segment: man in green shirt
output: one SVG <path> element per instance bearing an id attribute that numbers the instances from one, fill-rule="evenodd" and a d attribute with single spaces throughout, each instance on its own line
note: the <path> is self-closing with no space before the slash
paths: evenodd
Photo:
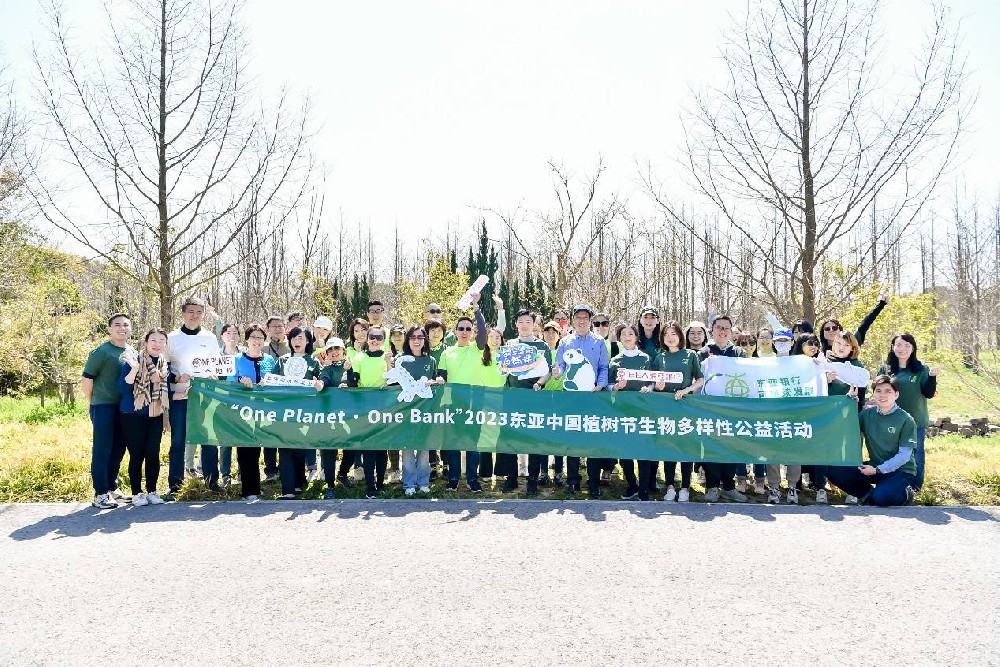
<path id="1" fill-rule="evenodd" d="M 860 503 L 881 506 L 891 506 L 908 504 L 912 501 L 916 469 L 914 458 L 914 450 L 916 446 L 916 427 L 912 417 L 898 406 L 899 388 L 897 380 L 887 375 L 880 375 L 873 382 L 873 393 L 875 406 L 863 410 L 858 417 L 869 455 L 869 461 L 858 467 L 831 467 L 828 471 L 828 479 L 846 493 L 857 498 Z"/>
<path id="2" fill-rule="evenodd" d="M 117 488 L 118 474 L 126 449 L 119 419 L 119 404 L 121 396 L 117 385 L 123 357 L 137 355 L 127 342 L 131 335 L 131 321 L 125 314 L 117 313 L 108 318 L 108 329 L 109 339 L 91 352 L 88 357 L 83 371 L 82 390 L 90 404 L 89 412 L 93 428 L 93 443 L 91 459 L 91 473 L 95 494 L 92 505 L 99 509 L 110 509 L 118 507 L 117 499 L 123 499 L 124 495 Z"/>

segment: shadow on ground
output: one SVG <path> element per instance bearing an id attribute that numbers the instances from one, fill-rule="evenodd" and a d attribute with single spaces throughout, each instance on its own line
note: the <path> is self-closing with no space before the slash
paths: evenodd
<path id="1" fill-rule="evenodd" d="M 111 511 L 99 511 L 87 505 L 66 513 L 46 516 L 38 521 L 13 530 L 8 537 L 18 542 L 48 537 L 81 537 L 99 533 L 112 534 L 122 532 L 137 524 L 168 522 L 204 521 L 238 515 L 253 518 L 282 515 L 289 521 L 304 519 L 321 522 L 333 517 L 340 519 L 379 520 L 401 518 L 416 513 L 441 513 L 455 521 L 473 521 L 484 515 L 509 516 L 519 520 L 530 520 L 542 514 L 578 515 L 589 521 L 603 522 L 609 514 L 627 512 L 635 518 L 653 520 L 663 517 L 675 517 L 694 522 L 708 522 L 728 516 L 739 516 L 762 522 L 771 522 L 784 515 L 815 516 L 824 521 L 837 522 L 852 518 L 884 517 L 933 525 L 945 525 L 953 521 L 1000 522 L 1000 511 L 996 508 L 961 507 L 924 507 L 878 508 L 872 507 L 759 505 L 647 502 L 626 503 L 613 501 L 427 500 L 334 500 L 330 501 L 263 501 L 252 506 L 237 502 L 173 503 L 161 506 L 139 508 L 127 506 Z M 9 522 L 17 508 L 51 508 L 59 512 L 65 505 L 0 505 L 0 516 L 6 515 Z"/>

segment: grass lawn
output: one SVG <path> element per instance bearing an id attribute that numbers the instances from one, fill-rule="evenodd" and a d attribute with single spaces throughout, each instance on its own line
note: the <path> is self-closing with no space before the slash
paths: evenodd
<path id="1" fill-rule="evenodd" d="M 93 495 L 89 476 L 90 424 L 83 409 L 38 411 L 36 400 L 0 399 L 0 502 L 46 502 L 89 501 Z M 1000 505 L 1000 436 L 964 438 L 955 433 L 927 440 L 927 481 L 917 500 L 923 504 Z M 503 494 L 499 491 L 500 481 L 484 484 L 485 494 L 472 495 L 463 487 L 458 493 L 446 492 L 442 479 L 432 482 L 431 498 L 524 498 L 524 480 L 518 494 Z M 221 497 L 211 493 L 200 480 L 188 479 L 179 497 L 183 500 L 239 500 L 239 488 L 236 484 Z M 603 489 L 605 499 L 617 499 L 625 486 L 616 471 L 611 486 Z M 326 485 L 321 481 L 312 484 L 302 496 L 307 499 L 321 499 Z M 161 491 L 166 491 L 166 461 L 168 440 L 165 435 L 160 457 L 164 461 L 158 486 Z M 363 496 L 363 483 L 352 489 L 337 488 L 338 498 L 359 498 Z M 539 498 L 566 499 L 562 489 L 541 486 Z M 390 484 L 382 496 L 388 498 L 405 498 L 400 484 Z M 281 492 L 277 484 L 264 485 L 263 498 L 274 498 Z M 815 500 L 812 492 L 800 493 L 800 504 L 810 504 Z M 695 483 L 691 500 L 700 501 L 703 488 Z M 127 489 L 126 469 L 122 467 L 121 488 Z M 750 494 L 750 502 L 764 502 L 764 498 Z M 842 496 L 832 492 L 831 502 L 841 502 Z M 585 498 L 587 494 L 577 494 L 576 498 Z"/>

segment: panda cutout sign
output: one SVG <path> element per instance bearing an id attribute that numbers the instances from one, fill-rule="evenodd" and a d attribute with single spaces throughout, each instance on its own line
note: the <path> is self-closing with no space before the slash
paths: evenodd
<path id="1" fill-rule="evenodd" d="M 596 370 L 580 349 L 568 349 L 563 354 L 563 360 L 566 368 L 565 373 L 564 389 L 568 391 L 581 391 L 588 392 L 593 391 L 596 385 Z"/>

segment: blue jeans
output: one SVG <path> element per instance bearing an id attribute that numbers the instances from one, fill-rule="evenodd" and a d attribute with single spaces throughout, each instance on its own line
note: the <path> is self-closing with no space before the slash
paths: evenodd
<path id="1" fill-rule="evenodd" d="M 429 452 L 425 450 L 417 451 L 406 449 L 402 450 L 402 481 L 404 488 L 415 488 L 429 485 L 430 475 Z"/>
<path id="2" fill-rule="evenodd" d="M 177 491 L 182 486 L 184 475 L 184 454 L 185 448 L 187 400 L 171 400 L 169 402 L 170 444 L 168 459 L 168 485 L 171 492 Z"/>
<path id="3" fill-rule="evenodd" d="M 914 452 L 914 457 L 916 468 L 916 473 L 913 486 L 917 490 L 921 489 L 925 479 L 925 451 L 924 444 L 926 433 L 926 427 L 918 427 L 916 431 L 917 446 Z"/>
<path id="4" fill-rule="evenodd" d="M 126 446 L 120 422 L 118 404 L 103 404 L 101 405 L 91 405 L 89 411 L 93 429 L 93 443 L 91 459 L 91 473 L 95 495 L 101 495 L 118 488 L 118 475 L 125 452 Z"/>
<path id="5" fill-rule="evenodd" d="M 206 485 L 212 487 L 218 484 L 219 480 L 219 456 L 218 447 L 212 446 L 200 445 L 202 474 Z"/>
<path id="6" fill-rule="evenodd" d="M 913 486 L 915 479 L 914 475 L 897 470 L 887 474 L 877 473 L 872 476 L 866 476 L 855 467 L 846 467 L 832 466 L 827 468 L 827 475 L 830 482 L 840 488 L 846 493 L 855 496 L 863 503 L 879 506 L 896 506 L 905 504 L 907 499 L 906 486 Z"/>
<path id="7" fill-rule="evenodd" d="M 461 476 L 461 456 L 462 452 L 458 450 L 448 450 L 446 453 L 446 459 L 448 463 L 448 478 L 449 482 L 458 482 Z M 480 455 L 479 451 L 466 451 L 466 482 L 476 481 L 477 477 Z"/>
<path id="8" fill-rule="evenodd" d="M 232 447 L 220 447 L 220 459 L 221 475 L 224 477 L 231 477 L 233 449 Z"/>

